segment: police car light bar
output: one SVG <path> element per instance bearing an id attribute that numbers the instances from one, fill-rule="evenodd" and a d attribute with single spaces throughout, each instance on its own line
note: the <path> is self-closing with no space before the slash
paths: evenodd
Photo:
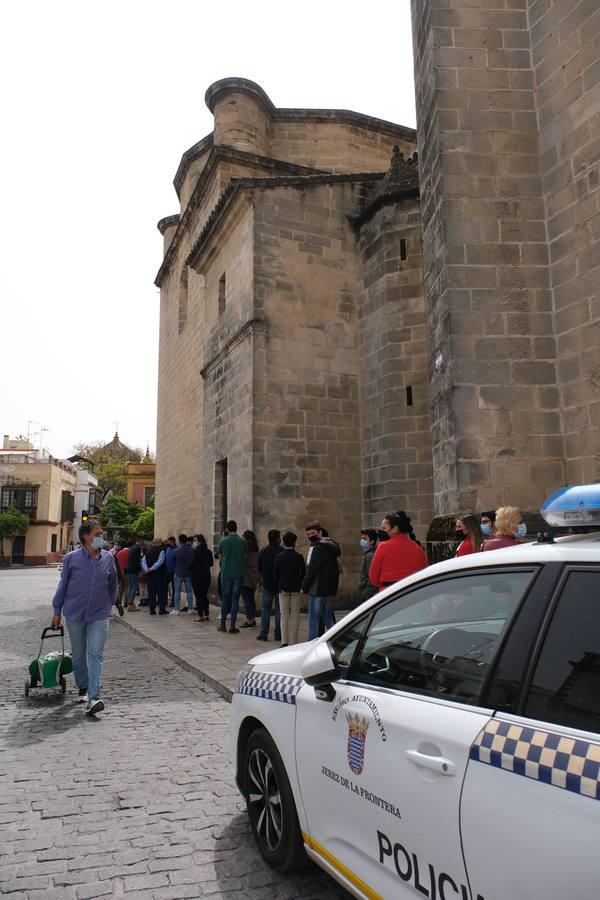
<path id="1" fill-rule="evenodd" d="M 554 527 L 579 527 L 600 526 L 600 483 L 595 484 L 568 486 L 557 491 L 550 495 L 541 507 L 540 512 L 547 524 Z"/>

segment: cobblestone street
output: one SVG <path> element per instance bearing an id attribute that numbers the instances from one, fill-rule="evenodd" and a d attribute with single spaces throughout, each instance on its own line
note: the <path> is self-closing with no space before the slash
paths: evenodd
<path id="1" fill-rule="evenodd" d="M 235 787 L 229 760 L 229 705 L 217 693 L 124 627 L 113 627 L 107 645 L 103 696 L 107 710 L 96 720 L 86 718 L 75 698 L 73 675 L 67 677 L 67 695 L 41 694 L 25 699 L 23 692 L 29 661 L 37 654 L 41 629 L 50 622 L 50 601 L 59 577 L 56 569 L 0 571 L 0 893 L 14 900 L 103 897 L 152 898 L 340 898 L 349 896 L 315 867 L 285 878 L 270 871 L 254 847 L 242 800 Z"/>

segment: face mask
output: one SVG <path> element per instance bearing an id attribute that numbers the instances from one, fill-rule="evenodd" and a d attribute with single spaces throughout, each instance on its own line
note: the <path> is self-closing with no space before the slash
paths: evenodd
<path id="1" fill-rule="evenodd" d="M 525 522 L 521 522 L 517 527 L 515 534 L 516 538 L 522 538 L 526 536 L 527 532 L 527 527 Z"/>
<path id="2" fill-rule="evenodd" d="M 317 543 L 319 541 L 319 537 L 316 535 L 312 536 L 311 536 L 308 538 L 310 543 L 313 544 Z"/>
<path id="3" fill-rule="evenodd" d="M 482 532 L 485 536 L 489 536 L 492 532 L 492 528 L 491 524 L 487 523 L 484 523 L 480 525 L 480 527 Z"/>
<path id="4" fill-rule="evenodd" d="M 199 542 L 197 541 L 193 541 L 192 544 L 192 546 L 194 549 L 198 547 L 199 546 Z"/>
<path id="5" fill-rule="evenodd" d="M 92 539 L 92 547 L 97 550 L 102 549 L 104 544 L 104 538 L 101 536 L 97 536 Z"/>
<path id="6" fill-rule="evenodd" d="M 370 542 L 366 539 L 361 539 L 359 542 L 360 547 L 364 550 L 368 549 L 369 545 L 370 547 Z"/>
<path id="7" fill-rule="evenodd" d="M 456 529 L 455 536 L 455 540 L 460 541 L 464 540 L 466 536 L 466 535 L 463 531 L 457 530 Z"/>

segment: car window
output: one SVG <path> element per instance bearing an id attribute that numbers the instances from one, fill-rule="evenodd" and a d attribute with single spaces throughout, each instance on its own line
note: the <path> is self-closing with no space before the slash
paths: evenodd
<path id="1" fill-rule="evenodd" d="M 342 678 L 346 676 L 353 657 L 365 629 L 366 624 L 370 616 L 370 613 L 353 622 L 350 626 L 334 636 L 329 644 L 337 664 L 342 674 Z"/>
<path id="2" fill-rule="evenodd" d="M 600 571 L 572 571 L 568 576 L 553 614 L 534 673 L 523 714 L 529 717 L 578 729 L 600 733 Z"/>
<path id="3" fill-rule="evenodd" d="M 467 703 L 476 702 L 507 622 L 533 577 L 534 569 L 472 573 L 432 582 L 401 594 L 378 609 L 370 622 L 364 642 L 348 673 L 348 678 L 367 684 L 396 688 Z"/>

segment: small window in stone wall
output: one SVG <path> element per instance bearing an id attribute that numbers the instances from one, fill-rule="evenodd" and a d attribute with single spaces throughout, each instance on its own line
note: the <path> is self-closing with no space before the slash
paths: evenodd
<path id="1" fill-rule="evenodd" d="M 226 305 L 226 275 L 224 272 L 219 279 L 218 294 L 218 312 L 220 316 L 224 313 Z"/>
<path id="2" fill-rule="evenodd" d="M 412 387 L 413 386 L 410 385 L 406 386 L 406 398 L 407 406 L 412 406 L 413 404 L 413 392 Z"/>
<path id="3" fill-rule="evenodd" d="M 181 334 L 187 322 L 188 302 L 188 281 L 187 268 L 184 268 L 181 275 L 179 293 L 178 316 L 178 333 Z"/>
<path id="4" fill-rule="evenodd" d="M 400 259 L 403 261 L 407 259 L 407 243 L 406 239 L 402 238 L 400 241 Z"/>

